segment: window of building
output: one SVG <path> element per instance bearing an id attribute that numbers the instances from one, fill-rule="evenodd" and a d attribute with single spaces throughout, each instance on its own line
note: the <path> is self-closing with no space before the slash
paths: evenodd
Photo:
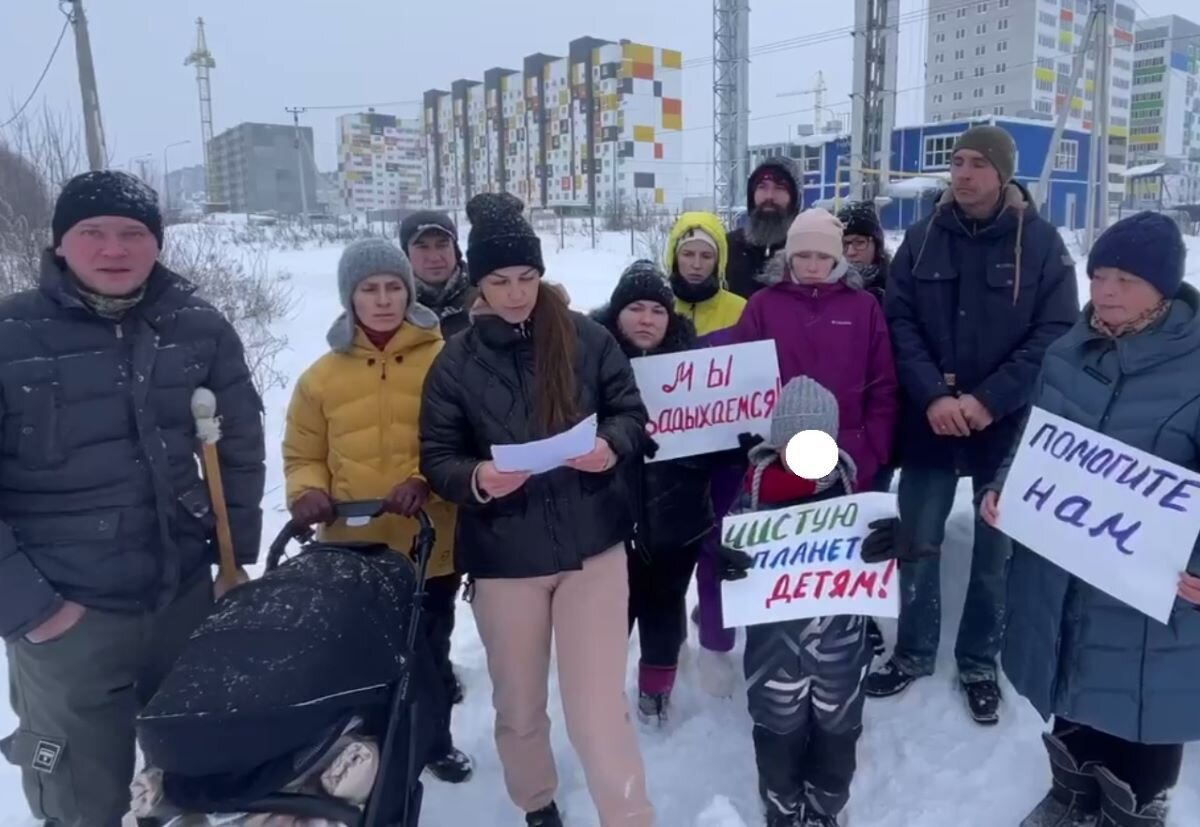
<path id="1" fill-rule="evenodd" d="M 1069 172 L 1078 172 L 1078 166 L 1079 144 L 1077 140 L 1071 139 L 1064 139 L 1060 141 L 1054 164 L 1054 169 L 1058 171 Z"/>
<path id="2" fill-rule="evenodd" d="M 975 52 L 975 57 L 982 57 L 986 55 L 987 49 L 986 45 L 981 44 L 976 47 Z"/>
<path id="3" fill-rule="evenodd" d="M 996 63 L 995 72 L 998 74 L 1002 74 L 1008 71 L 1008 67 L 1006 62 Z"/>
<path id="4" fill-rule="evenodd" d="M 1005 31 L 1009 29 L 1009 24 L 1010 22 L 1008 18 L 1005 18 L 998 21 L 997 26 L 998 31 Z"/>
<path id="5" fill-rule="evenodd" d="M 945 60 L 945 53 L 938 53 L 935 57 L 935 64 L 944 64 Z"/>
<path id="6" fill-rule="evenodd" d="M 944 98 L 943 94 L 939 93 L 933 96 L 933 104 L 941 104 L 944 102 Z"/>
<path id="7" fill-rule="evenodd" d="M 1006 84 L 996 84 L 994 88 L 994 94 L 1001 95 L 1006 94 Z"/>
<path id="8" fill-rule="evenodd" d="M 933 79 L 934 84 L 939 85 L 944 83 L 944 74 L 936 74 Z"/>
<path id="9" fill-rule="evenodd" d="M 1051 35 L 1039 34 L 1038 39 L 1039 46 L 1052 49 L 1057 47 L 1057 41 L 1055 37 Z"/>
<path id="10" fill-rule="evenodd" d="M 1053 58 L 1045 57 L 1037 57 L 1037 68 L 1053 70 L 1055 67 L 1055 61 Z"/>
<path id="11" fill-rule="evenodd" d="M 1010 0 L 999 0 L 998 7 L 1002 9 L 1008 8 L 1010 4 Z"/>
<path id="12" fill-rule="evenodd" d="M 1005 107 L 1001 105 L 993 106 L 993 114 L 998 115 L 1005 115 Z"/>
<path id="13" fill-rule="evenodd" d="M 1054 85 L 1053 81 L 1038 78 L 1035 83 L 1035 87 L 1038 91 L 1047 92 L 1054 92 Z"/>
<path id="14" fill-rule="evenodd" d="M 926 136 L 924 140 L 923 170 L 942 169 L 948 168 L 952 155 L 954 146 L 959 134 L 949 135 Z"/>
<path id="15" fill-rule="evenodd" d="M 956 102 L 963 100 L 963 91 L 955 91 L 953 94 L 952 99 Z"/>
<path id="16" fill-rule="evenodd" d="M 1008 40 L 1002 40 L 997 43 L 996 48 L 996 52 L 1006 52 L 1008 48 Z"/>
<path id="17" fill-rule="evenodd" d="M 978 13 L 987 13 L 988 9 L 988 2 L 982 2 L 978 4 L 977 9 Z"/>
<path id="18" fill-rule="evenodd" d="M 955 71 L 953 78 L 956 81 L 960 81 L 964 79 L 964 71 L 960 69 Z"/>
<path id="19" fill-rule="evenodd" d="M 935 36 L 935 43 L 944 43 L 946 40 L 946 33 L 942 32 L 938 32 Z"/>
<path id="20" fill-rule="evenodd" d="M 961 19 L 966 17 L 968 12 L 967 8 L 963 7 L 959 7 L 956 14 L 957 18 Z"/>
<path id="21" fill-rule="evenodd" d="M 957 29 L 955 35 L 956 39 L 964 39 L 966 36 L 966 29 Z"/>
<path id="22" fill-rule="evenodd" d="M 985 90 L 980 87 L 974 90 L 973 94 L 974 98 L 984 98 Z"/>
<path id="23" fill-rule="evenodd" d="M 960 61 L 965 58 L 965 52 L 962 48 L 955 51 L 955 60 Z"/>
<path id="24" fill-rule="evenodd" d="M 1043 11 L 1039 13 L 1039 22 L 1047 26 L 1057 28 L 1058 23 L 1058 19 L 1056 15 L 1048 12 Z"/>
<path id="25" fill-rule="evenodd" d="M 1042 114 L 1053 114 L 1053 106 L 1051 102 L 1047 100 L 1037 100 L 1035 103 L 1035 111 Z"/>
<path id="26" fill-rule="evenodd" d="M 941 12 L 936 15 L 936 23 L 942 23 L 946 22 L 947 16 L 945 12 Z"/>
<path id="27" fill-rule="evenodd" d="M 974 69 L 974 77 L 979 78 L 984 77 L 986 73 L 984 66 L 976 66 Z"/>
<path id="28" fill-rule="evenodd" d="M 987 23 L 978 23 L 976 29 L 976 35 L 985 35 L 987 32 Z"/>

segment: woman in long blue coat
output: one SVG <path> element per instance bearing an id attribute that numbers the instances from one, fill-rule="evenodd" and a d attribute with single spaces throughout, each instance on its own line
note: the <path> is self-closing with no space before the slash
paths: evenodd
<path id="1" fill-rule="evenodd" d="M 1014 550 L 1009 577 L 1004 669 L 1014 686 L 1046 718 L 1054 718 L 1052 731 L 1044 736 L 1050 759 L 1053 788 L 1021 827 L 1067 827 L 1098 824 L 1104 827 L 1157 827 L 1166 823 L 1167 793 L 1178 781 L 1185 742 L 1200 740 L 1200 556 L 1193 539 L 1181 540 L 1194 546 L 1188 571 L 1180 574 L 1179 597 L 1166 626 L 1117 600 L 1019 545 Z M 1034 398 L 1037 406 L 1177 465 L 1200 471 L 1200 293 L 1183 281 L 1186 252 L 1179 228 L 1165 216 L 1143 212 L 1115 224 L 1095 244 L 1088 261 L 1092 300 L 1073 329 L 1048 349 Z M 994 526 L 1003 503 L 998 493 L 1008 466 L 982 500 L 982 517 Z"/>

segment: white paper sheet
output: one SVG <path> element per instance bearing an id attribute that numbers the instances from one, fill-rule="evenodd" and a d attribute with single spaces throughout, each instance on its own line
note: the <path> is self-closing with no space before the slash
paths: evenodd
<path id="1" fill-rule="evenodd" d="M 597 418 L 594 413 L 569 430 L 549 438 L 521 444 L 497 445 L 492 446 L 492 458 L 497 470 L 504 472 L 521 472 L 540 474 L 562 466 L 568 460 L 588 454 L 594 449 L 597 430 Z"/>

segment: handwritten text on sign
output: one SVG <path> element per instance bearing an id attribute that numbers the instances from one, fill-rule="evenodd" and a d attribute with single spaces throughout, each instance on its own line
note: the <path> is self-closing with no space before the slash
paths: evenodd
<path id="1" fill-rule="evenodd" d="M 763 511 L 726 517 L 722 527 L 722 542 L 728 547 L 744 550 L 755 560 L 746 579 L 723 583 L 723 608 L 725 625 L 730 628 L 797 619 L 850 614 L 897 618 L 899 611 L 899 587 L 895 563 L 864 564 L 859 554 L 871 522 L 896 515 L 896 496 L 885 493 L 867 493 L 772 511 Z"/>
<path id="2" fill-rule="evenodd" d="M 774 342 L 764 341 L 632 359 L 639 389 L 649 414 L 648 432 L 658 443 L 659 449 L 654 461 L 705 454 L 737 447 L 739 434 L 748 432 L 765 436 L 769 433 L 770 421 L 778 396 L 779 374 Z"/>
<path id="3" fill-rule="evenodd" d="M 1000 528 L 1015 540 L 1098 589 L 1166 624 L 1177 594 L 1179 574 L 1185 570 L 1200 527 L 1200 475 L 1050 413 L 1034 407 L 1007 477 L 1000 503 Z"/>

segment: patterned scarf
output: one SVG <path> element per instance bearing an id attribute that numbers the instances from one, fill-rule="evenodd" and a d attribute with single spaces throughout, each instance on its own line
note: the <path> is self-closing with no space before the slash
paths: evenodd
<path id="1" fill-rule="evenodd" d="M 1114 339 L 1141 332 L 1150 327 L 1166 315 L 1170 307 L 1170 301 L 1163 300 L 1134 319 L 1122 324 L 1113 326 L 1106 323 L 1093 311 L 1089 322 L 1091 328 L 1099 334 Z"/>
<path id="2" fill-rule="evenodd" d="M 440 284 L 430 284 L 415 278 L 417 288 L 418 300 L 421 304 L 431 309 L 440 317 L 444 317 L 449 312 L 459 312 L 462 308 L 458 306 L 457 301 L 467 288 L 468 282 L 467 272 L 460 266 L 447 281 Z"/>
<path id="3" fill-rule="evenodd" d="M 145 283 L 133 293 L 126 296 L 108 296 L 97 293 L 89 289 L 76 279 L 76 290 L 81 301 L 100 317 L 114 321 L 120 321 L 128 311 L 141 302 L 147 292 Z"/>

